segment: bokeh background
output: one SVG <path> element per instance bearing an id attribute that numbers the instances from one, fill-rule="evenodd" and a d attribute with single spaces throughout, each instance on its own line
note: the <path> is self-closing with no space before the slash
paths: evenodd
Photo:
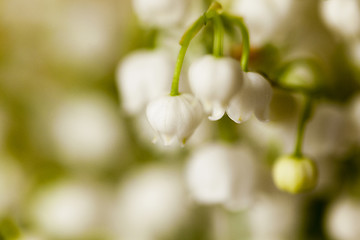
<path id="1" fill-rule="evenodd" d="M 202 14 L 211 2 L 206 0 L 191 1 L 180 25 L 157 28 L 141 21 L 134 11 L 131 0 L 0 0 L 0 239 L 43 240 L 221 240 L 250 239 L 273 240 L 321 239 L 360 240 L 360 151 L 360 2 L 355 0 L 255 0 L 220 1 L 225 10 L 244 16 L 250 31 L 251 47 L 250 69 L 265 74 L 270 78 L 290 83 L 295 89 L 317 85 L 325 86 L 316 103 L 316 108 L 305 134 L 304 151 L 318 163 L 320 175 L 318 186 L 313 192 L 297 195 L 290 195 L 277 190 L 271 180 L 271 166 L 276 157 L 291 152 L 294 142 L 298 115 L 302 104 L 301 97 L 296 91 L 274 87 L 270 123 L 261 123 L 254 119 L 238 126 L 226 117 L 217 122 L 204 121 L 185 147 L 173 146 L 165 148 L 159 144 L 151 144 L 153 133 L 142 114 L 130 114 L 124 110 L 117 72 L 126 56 L 139 49 L 158 47 L 166 50 L 175 60 L 179 47 L 177 43 L 188 24 Z M 240 192 L 228 204 L 198 202 L 188 185 L 187 170 L 196 152 L 224 142 L 236 152 L 235 159 L 251 159 L 251 161 L 234 163 L 237 170 L 233 183 Z M 192 59 L 211 51 L 212 31 L 207 27 L 193 42 L 184 67 L 184 73 Z M 318 67 L 316 80 L 307 71 L 307 63 L 279 77 L 279 69 L 295 59 L 311 59 Z M 240 43 L 227 38 L 225 54 L 239 58 L 241 53 Z M 324 5 L 336 1 L 338 11 L 327 15 Z M 215 171 L 217 164 L 210 161 L 207 165 Z M 186 91 L 186 75 L 181 86 Z"/>

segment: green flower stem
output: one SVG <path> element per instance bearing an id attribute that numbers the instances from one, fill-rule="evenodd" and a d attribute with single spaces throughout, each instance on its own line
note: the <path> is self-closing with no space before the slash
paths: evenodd
<path id="1" fill-rule="evenodd" d="M 192 25 L 185 33 L 180 41 L 181 48 L 179 52 L 175 68 L 172 84 L 170 94 L 170 96 L 176 96 L 180 94 L 179 91 L 179 81 L 182 67 L 186 52 L 188 48 L 191 41 L 207 22 L 209 20 L 219 15 L 220 10 L 222 9 L 221 5 L 217 2 L 213 2 L 210 6 L 208 10 L 192 24 Z"/>
<path id="2" fill-rule="evenodd" d="M 305 128 L 307 121 L 310 119 L 312 111 L 312 100 L 310 96 L 306 96 L 305 94 L 305 102 L 303 110 L 300 116 L 297 133 L 296 142 L 294 153 L 293 155 L 296 157 L 301 158 L 303 154 L 302 153 L 302 145 L 304 136 Z"/>
<path id="3" fill-rule="evenodd" d="M 243 18 L 229 14 L 224 14 L 222 15 L 230 21 L 231 22 L 235 22 L 233 23 L 237 24 L 240 29 L 242 37 L 242 49 L 241 66 L 243 70 L 243 71 L 247 72 L 248 70 L 248 65 L 250 53 L 250 46 L 249 35 L 248 30 L 244 22 Z"/>
<path id="4" fill-rule="evenodd" d="M 214 40 L 213 53 L 215 57 L 222 57 L 223 55 L 223 47 L 224 31 L 224 27 L 221 20 L 220 16 L 216 16 L 213 18 L 214 26 Z"/>

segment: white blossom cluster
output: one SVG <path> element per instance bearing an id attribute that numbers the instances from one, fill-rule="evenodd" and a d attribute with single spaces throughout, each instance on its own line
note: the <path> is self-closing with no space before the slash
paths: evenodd
<path id="1" fill-rule="evenodd" d="M 117 80 L 124 109 L 131 115 L 137 115 L 146 110 L 146 115 L 151 126 L 155 130 L 156 138 L 160 138 L 165 145 L 169 145 L 176 140 L 181 143 L 185 143 L 195 130 L 205 116 L 214 121 L 221 119 L 225 113 L 236 123 L 240 123 L 249 119 L 253 113 L 261 121 L 269 121 L 268 110 L 272 95 L 272 89 L 270 83 L 259 73 L 242 71 L 239 61 L 229 57 L 217 57 L 210 55 L 206 55 L 194 60 L 190 65 L 187 76 L 182 76 L 181 80 L 188 79 L 188 83 L 191 93 L 186 93 L 175 96 L 168 95 L 172 79 L 172 75 L 175 65 L 173 60 L 162 50 L 141 50 L 130 54 L 119 64 Z"/>

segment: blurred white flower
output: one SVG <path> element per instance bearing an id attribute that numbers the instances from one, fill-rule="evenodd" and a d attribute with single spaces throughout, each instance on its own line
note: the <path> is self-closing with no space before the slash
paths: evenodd
<path id="1" fill-rule="evenodd" d="M 61 181 L 50 185 L 42 189 L 36 194 L 30 207 L 30 215 L 38 230 L 45 233 L 53 238 L 57 237 L 74 239 L 84 235 L 93 233 L 100 229 L 100 224 L 103 220 L 101 215 L 102 207 L 106 205 L 102 198 L 103 194 L 91 184 L 67 180 L 69 181 Z"/>
<path id="2" fill-rule="evenodd" d="M 288 197 L 280 195 L 264 195 L 256 202 L 255 202 L 253 207 L 249 209 L 249 219 L 251 234 L 253 240 L 284 240 L 293 239 L 297 234 L 298 229 L 299 211 L 296 201 L 292 197 Z"/>
<path id="3" fill-rule="evenodd" d="M 245 72 L 244 75 L 244 83 L 242 89 L 234 96 L 229 105 L 226 111 L 228 115 L 234 122 L 239 123 L 246 121 L 251 117 L 253 112 L 259 121 L 268 121 L 269 116 L 269 107 L 272 96 L 272 88 L 269 82 L 263 77 L 259 74 L 254 72 Z"/>
<path id="4" fill-rule="evenodd" d="M 130 114 L 135 114 L 141 112 L 149 102 L 160 96 L 170 90 L 175 64 L 173 59 L 165 51 L 153 50 L 140 50 L 130 54 L 119 64 L 117 72 L 117 84 L 122 100 L 122 104 L 125 110 Z"/>
<path id="5" fill-rule="evenodd" d="M 50 38 L 46 43 L 50 45 L 57 57 L 73 64 L 87 65 L 91 64 L 91 70 L 104 66 L 102 62 L 106 62 L 113 49 L 114 44 L 116 24 L 115 18 L 118 13 L 108 3 L 101 1 L 89 1 L 85 4 L 81 1 L 72 1 L 70 2 L 56 1 L 51 2 L 57 2 L 58 6 L 51 16 L 49 24 Z M 124 10 L 121 15 L 127 14 Z"/>
<path id="6" fill-rule="evenodd" d="M 189 4 L 189 0 L 132 0 L 134 10 L 141 23 L 148 26 L 153 27 L 168 28 L 180 24 L 184 17 L 187 10 Z"/>
<path id="7" fill-rule="evenodd" d="M 326 229 L 329 235 L 335 240 L 355 240 L 359 239 L 360 233 L 359 223 L 360 221 L 360 204 L 357 199 L 353 199 L 349 197 L 342 197 L 333 202 L 328 209 L 326 217 Z"/>
<path id="8" fill-rule="evenodd" d="M 178 140 L 179 142 L 184 144 L 186 141 L 192 134 L 201 122 L 203 116 L 203 112 L 201 104 L 196 98 L 189 94 L 183 94 L 176 96 L 171 96 L 169 95 L 161 97 L 149 103 L 146 110 L 146 114 L 149 122 L 152 127 L 159 136 L 165 145 L 170 145 L 173 141 Z"/>
<path id="9" fill-rule="evenodd" d="M 341 35 L 347 38 L 359 37 L 360 33 L 360 5 L 358 0 L 322 0 L 320 7 L 321 15 L 325 24 L 332 30 Z"/>
<path id="10" fill-rule="evenodd" d="M 292 2 L 291 0 L 234 0 L 233 6 L 231 9 L 234 13 L 244 18 L 246 24 L 249 30 L 250 40 L 251 46 L 256 47 L 260 47 L 267 43 L 274 36 L 274 32 L 278 29 L 280 24 L 285 18 L 290 9 Z"/>
<path id="11" fill-rule="evenodd" d="M 257 197 L 258 191 L 259 191 L 258 187 L 259 173 L 258 165 L 259 161 L 259 155 L 255 153 L 252 149 L 245 145 L 234 145 L 233 148 L 234 153 L 232 161 L 230 162 L 230 166 L 232 170 L 232 178 L 231 193 L 230 198 L 226 200 L 225 206 L 227 210 L 233 211 L 237 211 L 245 209 L 251 207 Z"/>
<path id="12" fill-rule="evenodd" d="M 120 185 L 117 195 L 115 206 L 113 212 L 113 227 L 118 236 L 117 239 L 128 240 L 154 240 L 161 239 L 169 235 L 172 231 L 176 229 L 186 216 L 187 206 L 182 179 L 179 171 L 174 168 L 154 165 L 140 169 L 125 179 L 124 183 Z"/>
<path id="13" fill-rule="evenodd" d="M 187 165 L 186 172 L 186 178 L 189 189 L 192 196 L 198 202 L 206 204 L 212 204 L 223 203 L 230 197 L 231 189 L 231 169 L 230 162 L 233 157 L 233 153 L 228 146 L 214 145 L 208 145 L 196 150 L 191 156 Z"/>
<path id="14" fill-rule="evenodd" d="M 254 158 L 250 151 L 244 147 L 234 146 L 229 146 L 218 144 L 208 144 L 198 149 L 191 155 L 186 168 L 186 180 L 191 196 L 198 202 L 204 204 L 223 204 L 231 210 L 237 210 L 247 207 L 251 202 L 253 195 L 255 186 L 256 174 Z"/>
<path id="15" fill-rule="evenodd" d="M 108 99 L 101 96 L 91 95 L 71 98 L 58 107 L 55 111 L 54 117 L 51 123 L 52 133 L 56 148 L 61 157 L 61 161 L 71 166 L 83 166 L 83 164 L 94 166 L 101 166 L 108 163 L 112 155 L 121 143 L 119 132 L 121 128 L 120 122 L 116 114 L 117 110 Z"/>
<path id="16" fill-rule="evenodd" d="M 189 81 L 191 89 L 195 95 L 200 99 L 204 107 L 206 113 L 210 115 L 209 119 L 214 121 L 219 119 L 223 116 L 231 98 L 240 90 L 243 80 L 243 73 L 240 66 L 240 63 L 234 59 L 226 57 L 218 58 L 211 55 L 206 55 L 195 61 L 191 65 L 189 71 Z"/>
<path id="17" fill-rule="evenodd" d="M 326 159 L 344 154 L 347 149 L 349 143 L 348 128 L 348 121 L 346 117 L 345 110 L 339 106 L 332 104 L 320 103 L 316 105 L 314 113 L 307 126 L 304 138 L 304 152 L 313 157 L 320 160 L 322 159 Z"/>

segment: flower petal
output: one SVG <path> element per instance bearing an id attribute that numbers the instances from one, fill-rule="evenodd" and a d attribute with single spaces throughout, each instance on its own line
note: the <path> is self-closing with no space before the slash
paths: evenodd
<path id="1" fill-rule="evenodd" d="M 212 110 L 212 114 L 208 117 L 209 120 L 214 121 L 221 119 L 225 113 L 225 107 L 218 103 L 215 103 L 213 106 Z"/>

